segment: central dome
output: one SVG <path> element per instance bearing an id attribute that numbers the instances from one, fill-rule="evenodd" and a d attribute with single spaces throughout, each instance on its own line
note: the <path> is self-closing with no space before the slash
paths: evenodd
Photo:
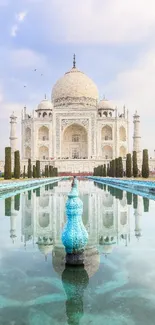
<path id="1" fill-rule="evenodd" d="M 82 72 L 78 70 L 75 66 L 75 64 L 73 64 L 73 68 L 68 72 L 66 72 L 64 76 L 57 81 L 53 88 L 52 93 L 52 101 L 55 107 L 56 106 L 66 106 L 74 104 L 79 105 L 84 105 L 96 106 L 98 98 L 98 90 L 94 82 L 87 76 Z"/>

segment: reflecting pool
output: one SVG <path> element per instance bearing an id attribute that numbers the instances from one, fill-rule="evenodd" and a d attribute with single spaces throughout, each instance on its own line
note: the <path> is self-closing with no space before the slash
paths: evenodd
<path id="1" fill-rule="evenodd" d="M 65 251 L 61 242 L 61 235 L 66 221 L 65 216 L 65 204 L 71 185 L 71 181 L 61 181 L 61 182 L 25 192 L 5 199 L 0 198 L 0 325 L 55 325 L 59 324 L 82 325 L 92 324 L 99 325 L 155 325 L 155 201 L 90 181 L 79 181 L 79 193 L 84 205 L 83 222 L 89 234 L 89 239 L 86 251 L 85 267 L 65 267 Z"/>

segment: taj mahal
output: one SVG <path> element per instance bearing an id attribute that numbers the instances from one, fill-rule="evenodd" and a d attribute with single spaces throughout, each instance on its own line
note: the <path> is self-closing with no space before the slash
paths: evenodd
<path id="1" fill-rule="evenodd" d="M 26 165 L 29 157 L 35 163 L 36 160 L 40 160 L 42 169 L 47 165 L 52 165 L 58 168 L 59 172 L 68 172 L 72 173 L 85 172 L 93 172 L 93 168 L 101 164 L 108 164 L 112 159 L 121 156 L 125 162 L 126 155 L 129 151 L 129 116 L 128 111 L 125 106 L 120 111 L 115 107 L 106 99 L 99 100 L 99 94 L 98 89 L 94 82 L 85 74 L 76 67 L 75 55 L 74 55 L 72 68 L 61 77 L 53 86 L 50 101 L 45 97 L 33 111 L 30 115 L 25 107 L 23 108 L 21 122 L 22 126 L 21 147 L 21 152 L 22 166 Z M 133 137 L 133 145 L 132 150 L 136 150 L 139 164 L 141 160 L 140 116 L 136 112 L 133 117 L 134 128 Z M 12 149 L 12 154 L 17 148 L 17 141 L 16 130 L 17 118 L 13 113 L 10 118 L 11 129 L 10 134 L 10 145 Z"/>

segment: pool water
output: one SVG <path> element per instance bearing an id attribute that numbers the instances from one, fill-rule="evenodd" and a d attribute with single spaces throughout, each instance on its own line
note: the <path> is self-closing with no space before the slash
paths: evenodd
<path id="1" fill-rule="evenodd" d="M 103 185 L 97 184 L 92 181 L 79 181 L 80 196 L 84 204 L 83 221 L 89 235 L 89 240 L 86 252 L 86 262 L 85 267 L 65 267 L 65 252 L 61 242 L 61 234 L 65 224 L 65 204 L 71 185 L 71 181 L 61 181 L 61 182 L 25 192 L 5 199 L 1 198 L 0 203 L 0 325 L 47 325 L 56 324 L 85 325 L 89 324 L 96 325 L 155 325 L 155 201 L 151 200 Z"/>

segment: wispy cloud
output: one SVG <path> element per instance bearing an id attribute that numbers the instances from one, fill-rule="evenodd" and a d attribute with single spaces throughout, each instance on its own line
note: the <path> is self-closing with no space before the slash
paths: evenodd
<path id="1" fill-rule="evenodd" d="M 20 24 L 23 23 L 27 15 L 27 11 L 22 11 L 16 14 L 16 23 L 12 26 L 11 31 L 11 35 L 12 37 L 16 37 L 17 35 L 18 30 L 19 32 Z"/>
<path id="2" fill-rule="evenodd" d="M 17 21 L 19 22 L 23 22 L 27 14 L 27 11 L 22 11 L 24 12 L 19 12 L 16 16 Z"/>
<path id="3" fill-rule="evenodd" d="M 18 25 L 16 24 L 12 26 L 11 31 L 11 35 L 12 37 L 16 37 L 18 29 Z"/>

